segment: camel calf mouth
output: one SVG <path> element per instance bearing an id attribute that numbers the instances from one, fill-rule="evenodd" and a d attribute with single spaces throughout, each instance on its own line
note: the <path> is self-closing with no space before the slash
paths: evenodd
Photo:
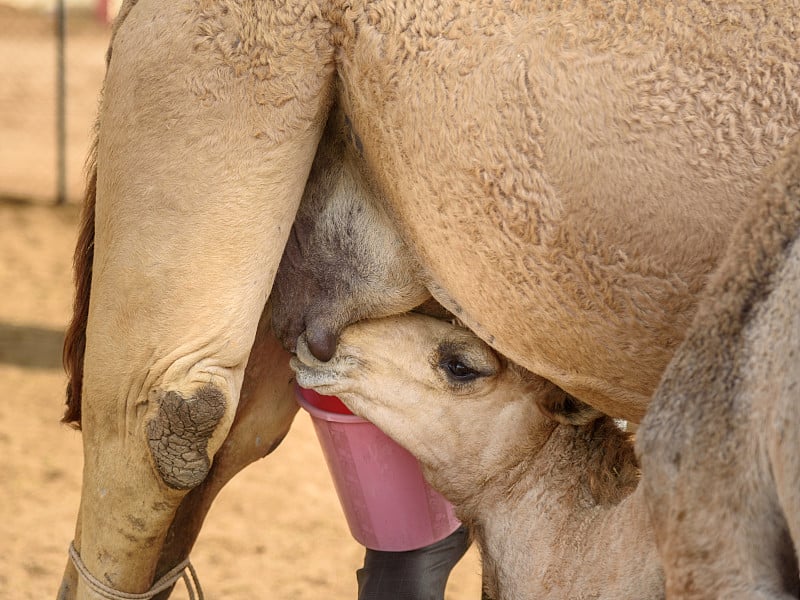
<path id="1" fill-rule="evenodd" d="M 164 482 L 171 488 L 182 490 L 192 489 L 204 480 L 210 468 L 210 461 L 207 450 L 209 440 L 225 413 L 226 402 L 222 391 L 211 384 L 198 389 L 192 397 L 186 398 L 174 391 L 164 392 L 155 415 L 146 425 L 147 440 L 158 472 Z"/>

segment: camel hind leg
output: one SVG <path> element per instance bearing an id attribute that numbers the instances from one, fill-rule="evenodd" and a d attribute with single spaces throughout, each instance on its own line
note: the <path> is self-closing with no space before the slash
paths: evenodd
<path id="1" fill-rule="evenodd" d="M 797 443 L 800 425 L 796 412 L 800 386 L 800 139 L 797 135 L 780 159 L 766 171 L 763 187 L 733 234 L 728 253 L 709 284 L 693 324 L 663 376 L 637 437 L 637 450 L 641 457 L 643 486 L 665 572 L 667 595 L 684 598 L 796 598 L 800 592 L 797 561 L 800 467 Z"/>
<path id="2" fill-rule="evenodd" d="M 760 392 L 771 401 L 766 417 L 764 430 L 767 437 L 767 448 L 778 497 L 794 545 L 795 559 L 800 555 L 800 429 L 800 335 L 800 236 L 794 243 L 792 249 L 777 276 L 777 282 L 766 307 L 763 329 L 757 332 L 756 343 L 761 345 L 762 352 L 755 354 L 760 358 L 767 355 L 770 359 L 761 365 L 766 375 L 760 379 Z M 795 199 L 800 207 L 800 193 Z"/>
<path id="3" fill-rule="evenodd" d="M 720 403 L 697 378 L 684 371 L 672 370 L 665 375 L 668 383 L 677 382 L 677 389 L 662 384 L 637 435 L 637 450 L 640 454 L 645 495 L 665 576 L 666 597 L 702 600 L 714 598 L 784 600 L 795 597 L 788 563 L 790 548 L 780 507 L 770 475 L 769 465 L 762 439 L 754 433 L 761 427 L 761 419 L 747 417 L 751 410 L 749 395 L 733 393 Z M 698 364 L 697 356 L 683 355 L 687 363 Z"/>
<path id="4" fill-rule="evenodd" d="M 207 514 L 219 491 L 239 472 L 253 462 L 264 457 L 275 449 L 286 435 L 298 409 L 295 399 L 293 374 L 289 366 L 289 356 L 269 327 L 270 315 L 269 304 L 262 315 L 247 365 L 234 421 L 222 447 L 216 454 L 207 477 L 199 485 L 188 492 L 181 502 L 173 519 L 161 549 L 155 578 L 160 578 L 189 557 Z M 78 575 L 74 565 L 69 562 L 63 578 L 61 598 L 71 598 L 76 590 Z M 171 587 L 153 597 L 153 600 L 165 600 L 171 596 Z"/>
<path id="5" fill-rule="evenodd" d="M 150 589 L 164 537 L 182 498 L 206 476 L 234 418 L 247 359 L 326 116 L 332 69 L 324 23 L 310 4 L 295 8 L 264 3 L 216 3 L 202 8 L 187 0 L 168 4 L 138 0 L 116 31 L 106 79 L 98 130 L 94 258 L 84 366 L 82 421 L 84 452 L 82 497 L 75 542 L 87 571 L 102 584 L 123 592 L 140 593 Z M 98 598 L 82 578 L 74 589 L 61 590 L 61 598 Z M 274 10 L 298 13 L 274 15 Z"/>
<path id="6" fill-rule="evenodd" d="M 771 192 L 779 200 L 771 211 L 772 218 L 781 224 L 781 231 L 774 238 L 780 250 L 774 253 L 774 269 L 769 279 L 762 282 L 762 287 L 769 292 L 749 325 L 746 335 L 749 347 L 742 385 L 759 402 L 762 422 L 760 428 L 778 501 L 794 547 L 792 571 L 796 580 L 800 553 L 800 416 L 800 406 L 800 136 L 798 136 L 782 166 L 781 178 Z M 795 580 L 795 586 L 800 589 L 800 583 Z"/>

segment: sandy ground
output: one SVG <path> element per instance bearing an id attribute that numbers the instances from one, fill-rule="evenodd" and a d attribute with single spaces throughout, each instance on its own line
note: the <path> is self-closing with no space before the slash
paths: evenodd
<path id="1" fill-rule="evenodd" d="M 71 304 L 71 255 L 75 238 L 84 163 L 102 76 L 108 29 L 86 19 L 72 18 L 68 31 L 68 189 L 70 202 L 61 208 L 52 206 L 55 184 L 55 43 L 51 16 L 27 16 L 0 6 L 0 135 L 0 457 L 0 537 L 5 543 L 0 559 L 0 600 L 53 599 L 63 570 L 80 497 L 82 450 L 80 434 L 60 424 L 65 378 L 60 365 L 61 343 Z M 192 555 L 208 599 L 284 598 L 289 599 L 355 599 L 355 574 L 364 550 L 350 537 L 307 414 L 301 413 L 285 443 L 272 455 L 245 470 L 220 494 Z M 479 562 L 473 548 L 455 569 L 447 591 L 448 600 L 479 599 Z M 172 598 L 189 597 L 179 585 Z"/>

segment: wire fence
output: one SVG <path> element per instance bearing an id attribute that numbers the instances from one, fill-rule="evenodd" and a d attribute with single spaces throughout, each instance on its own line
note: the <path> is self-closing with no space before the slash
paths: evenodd
<path id="1" fill-rule="evenodd" d="M 0 94 L 0 200 L 45 203 L 80 202 L 84 186 L 83 167 L 88 150 L 105 68 L 104 58 L 111 29 L 103 14 L 109 8 L 92 0 L 0 0 Z"/>

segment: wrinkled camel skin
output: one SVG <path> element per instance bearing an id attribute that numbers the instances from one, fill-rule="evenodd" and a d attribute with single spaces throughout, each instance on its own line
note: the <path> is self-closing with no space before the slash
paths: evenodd
<path id="1" fill-rule="evenodd" d="M 667 2 L 640 3 L 628 12 L 617 2 L 592 2 L 553 12 L 557 2 L 443 2 L 434 6 L 377 1 L 288 3 L 130 0 L 116 23 L 97 128 L 96 214 L 82 384 L 85 462 L 76 541 L 89 571 L 106 584 L 126 592 L 145 592 L 152 583 L 162 542 L 185 496 L 204 481 L 234 422 L 251 347 L 331 105 L 336 99 L 352 124 L 366 166 L 397 229 L 424 270 L 428 291 L 479 335 L 510 358 L 608 413 L 636 420 L 693 313 L 694 295 L 701 289 L 763 166 L 769 164 L 798 125 L 796 7 L 788 2 L 675 6 Z M 79 581 L 61 597 L 95 598 Z"/>
<path id="2" fill-rule="evenodd" d="M 332 359 L 324 364 L 313 356 L 302 336 L 292 365 L 302 386 L 339 397 L 353 412 L 373 422 L 418 458 L 428 481 L 454 503 L 458 517 L 469 526 L 481 551 L 486 596 L 498 600 L 545 599 L 643 600 L 664 598 L 664 582 L 645 502 L 637 485 L 639 473 L 630 435 L 622 432 L 613 422 L 546 381 L 507 363 L 471 332 L 432 317 L 410 314 L 381 320 L 362 321 L 345 329 Z"/>
<path id="3" fill-rule="evenodd" d="M 757 202 L 748 210 L 733 235 L 728 252 L 711 281 L 686 338 L 665 373 L 636 441 L 643 462 L 645 488 L 666 573 L 669 597 L 692 599 L 797 598 L 800 594 L 797 553 L 800 543 L 800 459 L 798 455 L 800 387 L 800 136 L 783 159 L 768 171 Z"/>

